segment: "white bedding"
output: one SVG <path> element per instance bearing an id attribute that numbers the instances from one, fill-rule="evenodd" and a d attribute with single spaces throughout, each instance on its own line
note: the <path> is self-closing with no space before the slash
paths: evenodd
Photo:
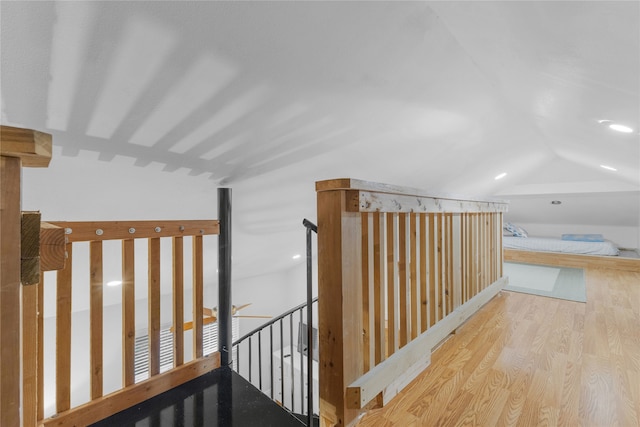
<path id="1" fill-rule="evenodd" d="M 617 256 L 619 253 L 617 247 L 611 241 L 597 242 L 571 241 L 551 238 L 533 237 L 515 237 L 503 236 L 503 244 L 504 248 L 512 249 L 536 251 L 554 252 L 578 254 Z"/>

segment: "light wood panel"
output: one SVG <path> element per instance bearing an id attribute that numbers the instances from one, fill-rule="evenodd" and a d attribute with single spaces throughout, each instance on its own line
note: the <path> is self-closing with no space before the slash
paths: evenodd
<path id="1" fill-rule="evenodd" d="M 587 268 L 586 272 L 587 304 L 503 291 L 492 300 L 432 354 L 431 366 L 384 408 L 371 411 L 357 424 L 361 427 L 377 426 L 484 425 L 577 425 L 623 427 L 640 425 L 640 338 L 640 273 L 609 269 Z"/>

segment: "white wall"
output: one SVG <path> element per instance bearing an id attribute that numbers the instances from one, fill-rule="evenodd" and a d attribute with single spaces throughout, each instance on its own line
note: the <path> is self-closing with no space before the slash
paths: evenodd
<path id="1" fill-rule="evenodd" d="M 306 301 L 306 265 L 304 255 L 301 259 L 296 260 L 292 268 L 282 272 L 261 276 L 257 276 L 234 281 L 232 291 L 232 297 L 234 305 L 240 305 L 251 301 L 252 305 L 241 311 L 241 315 L 265 315 L 276 316 Z M 252 319 L 242 318 L 240 322 L 240 332 L 241 336 L 269 320 L 267 319 Z M 317 272 L 314 271 L 314 296 L 317 296 Z M 317 260 L 314 260 L 314 268 Z"/>

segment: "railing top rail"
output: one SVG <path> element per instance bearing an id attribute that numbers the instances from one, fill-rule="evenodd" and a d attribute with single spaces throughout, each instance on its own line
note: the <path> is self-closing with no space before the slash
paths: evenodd
<path id="1" fill-rule="evenodd" d="M 498 199 L 470 197 L 462 195 L 458 195 L 443 193 L 435 193 L 419 189 L 409 187 L 380 183 L 350 178 L 335 179 L 319 181 L 316 182 L 316 192 L 339 190 L 352 190 L 401 195 L 447 200 L 481 202 L 507 205 L 509 201 Z"/>
<path id="2" fill-rule="evenodd" d="M 165 220 L 131 221 L 94 221 L 78 222 L 56 221 L 46 221 L 50 224 L 65 229 L 65 234 L 68 242 L 115 240 L 162 237 L 171 237 L 212 235 L 219 234 L 219 220 Z"/>
<path id="3" fill-rule="evenodd" d="M 251 331 L 246 334 L 233 342 L 232 346 L 239 344 L 246 339 L 258 332 L 274 324 L 284 318 L 307 306 L 307 302 L 305 302 L 289 310 L 265 323 Z M 312 298 L 312 303 L 318 302 L 318 297 Z"/>

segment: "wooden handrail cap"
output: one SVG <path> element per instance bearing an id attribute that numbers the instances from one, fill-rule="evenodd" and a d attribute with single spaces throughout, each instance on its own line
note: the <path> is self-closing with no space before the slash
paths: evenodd
<path id="1" fill-rule="evenodd" d="M 471 197 L 462 195 L 443 193 L 437 193 L 409 187 L 381 183 L 351 178 L 341 178 L 326 180 L 316 182 L 316 192 L 342 190 L 349 190 L 373 192 L 391 194 L 431 198 L 435 199 L 452 200 L 493 203 L 500 204 L 508 204 L 507 201 L 498 199 Z"/>
<path id="2" fill-rule="evenodd" d="M 48 167 L 52 156 L 52 138 L 51 134 L 45 133 L 39 131 L 8 126 L 0 125 L 0 155 L 10 157 L 19 157 L 22 161 L 22 166 L 27 167 Z"/>

